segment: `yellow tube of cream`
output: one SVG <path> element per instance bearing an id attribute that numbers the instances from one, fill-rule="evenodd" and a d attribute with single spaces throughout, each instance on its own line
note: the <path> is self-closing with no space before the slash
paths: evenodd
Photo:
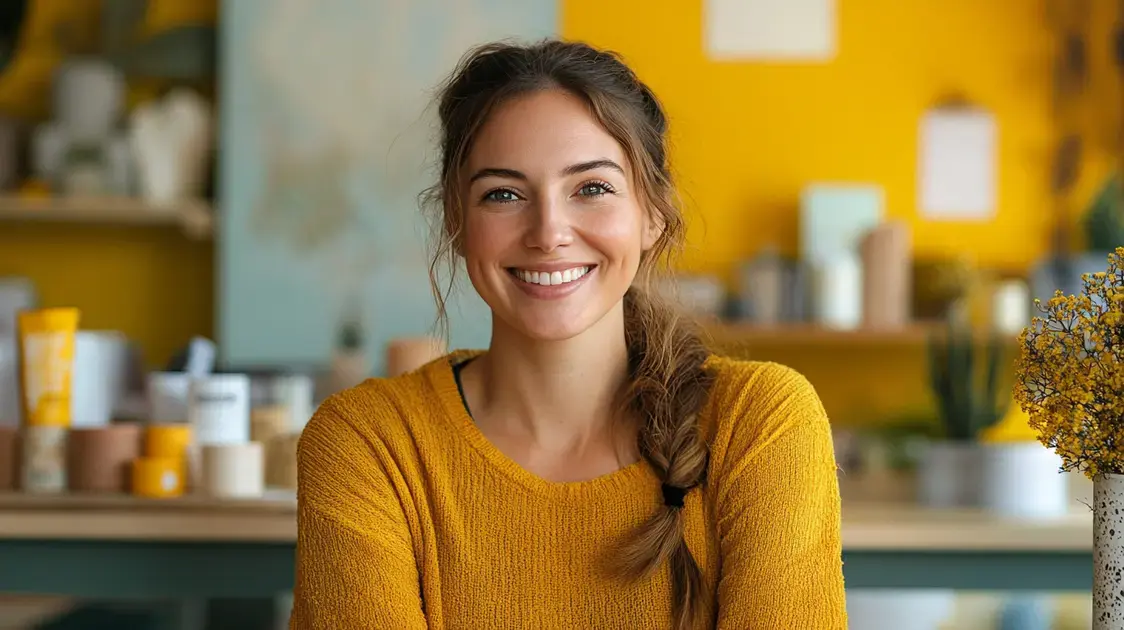
<path id="1" fill-rule="evenodd" d="M 20 311 L 17 320 L 19 344 L 21 399 L 24 424 L 31 426 L 55 426 L 66 427 L 70 425 L 71 378 L 75 351 L 75 337 L 79 322 L 79 311 L 75 308 L 48 308 Z"/>

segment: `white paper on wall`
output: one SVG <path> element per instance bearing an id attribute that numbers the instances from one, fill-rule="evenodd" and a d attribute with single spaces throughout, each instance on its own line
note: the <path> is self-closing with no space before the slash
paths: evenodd
<path id="1" fill-rule="evenodd" d="M 997 128 L 994 118 L 989 112 L 971 108 L 932 109 L 922 117 L 919 131 L 918 186 L 919 206 L 922 216 L 929 219 L 978 221 L 991 219 L 994 215 L 996 202 L 997 145 Z"/>
<path id="2" fill-rule="evenodd" d="M 704 0 L 703 39 L 707 55 L 716 60 L 791 61 L 816 62 L 830 61 L 836 55 L 836 0 Z"/>

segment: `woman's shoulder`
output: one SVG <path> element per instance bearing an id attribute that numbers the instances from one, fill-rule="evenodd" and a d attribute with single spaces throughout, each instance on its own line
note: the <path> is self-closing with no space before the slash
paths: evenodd
<path id="1" fill-rule="evenodd" d="M 708 425 L 715 439 L 731 439 L 736 434 L 758 436 L 805 424 L 827 424 L 827 416 L 815 388 L 805 376 L 791 367 L 773 362 L 743 360 L 713 355 L 707 362 L 706 367 L 714 379 L 707 406 Z"/>
<path id="2" fill-rule="evenodd" d="M 419 423 L 430 423 L 444 412 L 447 403 L 442 398 L 448 392 L 442 392 L 437 374 L 448 361 L 448 355 L 408 373 L 393 377 L 380 377 L 368 378 L 358 385 L 334 393 L 323 400 L 302 432 L 300 448 L 312 448 L 313 443 L 322 443 L 327 446 L 358 442 L 370 445 L 411 439 L 418 434 Z"/>

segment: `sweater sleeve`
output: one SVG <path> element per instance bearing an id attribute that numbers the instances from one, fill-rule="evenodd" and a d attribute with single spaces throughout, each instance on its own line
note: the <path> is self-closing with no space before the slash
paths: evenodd
<path id="1" fill-rule="evenodd" d="M 364 416 L 329 399 L 317 412 L 302 434 L 298 449 L 298 531 L 294 599 L 290 622 L 290 630 L 336 630 L 344 628 L 419 630 L 427 629 L 409 523 L 394 481 L 397 474 L 383 444 L 356 425 Z"/>
<path id="2" fill-rule="evenodd" d="M 812 385 L 797 372 L 773 363 L 738 378 L 729 390 L 723 405 L 732 413 L 724 419 L 724 448 L 716 481 L 718 524 L 722 560 L 718 596 L 718 630 L 741 630 L 791 628 L 826 630 L 846 629 L 847 623 L 842 565 L 840 500 L 833 445 L 827 416 Z"/>

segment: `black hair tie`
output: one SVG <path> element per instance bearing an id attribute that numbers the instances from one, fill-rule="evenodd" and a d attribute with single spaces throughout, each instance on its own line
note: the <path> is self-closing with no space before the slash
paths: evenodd
<path id="1" fill-rule="evenodd" d="M 661 486 L 665 506 L 676 508 L 682 508 L 684 504 L 684 498 L 688 489 L 672 486 L 664 482 Z"/>

